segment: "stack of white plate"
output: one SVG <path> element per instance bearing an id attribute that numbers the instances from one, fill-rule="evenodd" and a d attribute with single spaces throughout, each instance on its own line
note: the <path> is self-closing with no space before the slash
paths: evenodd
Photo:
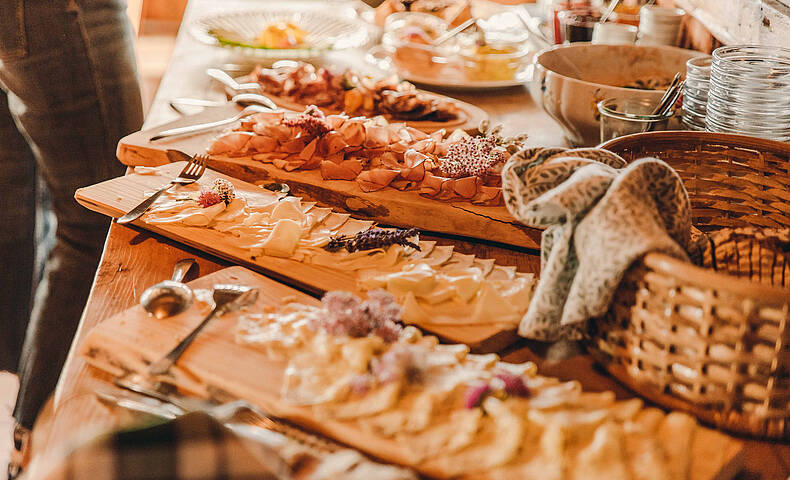
<path id="1" fill-rule="evenodd" d="M 640 8 L 640 19 L 638 39 L 638 44 L 651 45 L 663 45 L 678 46 L 682 18 L 685 13 L 682 9 L 670 8 L 651 5 Z"/>

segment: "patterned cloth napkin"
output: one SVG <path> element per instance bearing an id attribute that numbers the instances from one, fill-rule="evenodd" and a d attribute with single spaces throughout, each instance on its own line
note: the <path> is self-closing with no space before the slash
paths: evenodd
<path id="1" fill-rule="evenodd" d="M 54 480 L 83 479 L 106 480 L 211 480 L 215 479 L 256 480 L 282 480 L 290 478 L 288 465 L 283 461 L 274 449 L 238 436 L 206 413 L 196 412 L 181 416 L 171 421 L 154 423 L 135 428 L 100 435 L 84 443 L 63 457 L 51 462 L 44 462 L 25 472 L 22 478 Z"/>
<path id="2" fill-rule="evenodd" d="M 657 251 L 688 261 L 687 252 L 692 245 L 690 203 L 681 179 L 669 165 L 655 158 L 643 158 L 629 164 L 621 157 L 609 151 L 597 149 L 532 148 L 520 151 L 507 162 L 502 173 L 504 199 L 509 210 L 518 221 L 533 227 L 544 228 L 541 247 L 541 276 L 528 310 L 520 323 L 519 334 L 529 338 L 548 341 L 582 338 L 587 320 L 605 314 L 621 279 L 631 263 L 648 252 Z"/>

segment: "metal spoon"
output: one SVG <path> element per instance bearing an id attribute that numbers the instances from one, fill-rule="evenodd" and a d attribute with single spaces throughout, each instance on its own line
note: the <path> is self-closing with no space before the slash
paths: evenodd
<path id="1" fill-rule="evenodd" d="M 206 70 L 206 74 L 234 91 L 249 91 L 260 92 L 262 88 L 261 85 L 256 82 L 239 83 L 231 76 L 226 72 L 222 70 L 214 68 L 210 68 Z"/>
<path id="2" fill-rule="evenodd" d="M 166 280 L 158 283 L 146 289 L 140 297 L 140 302 L 144 309 L 159 319 L 165 318 L 180 313 L 189 307 L 192 303 L 194 299 L 194 295 L 191 289 L 186 285 L 182 281 L 186 274 L 195 263 L 195 259 L 182 259 L 176 263 L 171 280 Z"/>
<path id="3" fill-rule="evenodd" d="M 217 101 L 189 98 L 175 98 L 169 102 L 170 107 L 176 111 L 182 113 L 178 107 L 178 105 L 213 107 L 225 106 L 229 103 L 234 103 L 243 107 L 254 105 L 264 106 L 273 109 L 278 109 L 277 105 L 270 99 L 263 95 L 255 93 L 243 93 L 233 96 L 229 101 Z"/>
<path id="4" fill-rule="evenodd" d="M 618 5 L 619 4 L 619 0 L 611 0 L 610 5 L 599 21 L 601 23 L 605 23 L 614 11 Z"/>
<path id="5" fill-rule="evenodd" d="M 459 33 L 465 30 L 471 26 L 477 21 L 471 18 L 461 23 L 461 24 L 456 27 L 446 32 L 434 40 L 433 39 L 432 46 L 438 46 L 442 44 Z"/>
<path id="6" fill-rule="evenodd" d="M 231 124 L 241 119 L 256 113 L 267 112 L 273 111 L 273 109 L 258 105 L 251 105 L 246 107 L 238 114 L 226 119 L 205 123 L 170 129 L 162 131 L 151 137 L 149 141 L 154 141 L 169 137 L 178 136 L 200 132 L 214 129 L 221 126 Z"/>
<path id="7" fill-rule="evenodd" d="M 191 344 L 200 332 L 214 316 L 220 316 L 226 313 L 237 310 L 254 302 L 258 296 L 258 288 L 236 285 L 225 285 L 219 284 L 214 286 L 213 295 L 215 306 L 211 312 L 175 347 L 163 357 L 149 366 L 148 373 L 152 375 L 161 375 L 167 373 L 183 353 Z"/>

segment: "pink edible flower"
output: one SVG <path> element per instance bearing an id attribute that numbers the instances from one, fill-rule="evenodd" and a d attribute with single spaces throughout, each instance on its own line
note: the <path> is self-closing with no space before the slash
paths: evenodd
<path id="1" fill-rule="evenodd" d="M 465 396 L 465 408 L 472 409 L 481 405 L 484 398 L 491 392 L 491 386 L 487 383 L 483 382 L 478 384 L 472 385 L 468 387 Z"/>
<path id="2" fill-rule="evenodd" d="M 308 136 L 321 136 L 331 131 L 331 127 L 327 121 L 322 111 L 314 105 L 309 105 L 305 111 L 294 118 L 282 120 L 282 124 L 289 127 L 296 127 L 302 129 Z"/>
<path id="3" fill-rule="evenodd" d="M 502 380 L 505 386 L 505 392 L 509 395 L 521 397 L 526 397 L 530 396 L 531 392 L 524 382 L 523 378 L 521 376 L 507 372 L 500 372 L 495 375 L 495 378 Z"/>
<path id="4" fill-rule="evenodd" d="M 197 200 L 197 202 L 201 207 L 206 208 L 222 202 L 224 201 L 221 196 L 217 193 L 211 190 L 203 190 Z"/>
<path id="5" fill-rule="evenodd" d="M 351 293 L 338 291 L 329 292 L 321 299 L 326 315 L 318 321 L 314 328 L 322 328 L 333 335 L 347 335 L 353 337 L 364 337 L 372 334 L 380 336 L 387 343 L 396 342 L 400 335 L 401 327 L 396 322 L 400 321 L 401 308 L 395 301 L 394 297 L 383 291 L 379 290 L 368 292 L 368 300 L 362 301 Z"/>

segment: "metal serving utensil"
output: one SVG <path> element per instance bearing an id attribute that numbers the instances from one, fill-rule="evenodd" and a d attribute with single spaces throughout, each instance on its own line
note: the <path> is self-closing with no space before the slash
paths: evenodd
<path id="1" fill-rule="evenodd" d="M 227 105 L 229 103 L 234 103 L 240 106 L 245 107 L 251 105 L 258 105 L 274 109 L 278 108 L 270 98 L 258 93 L 241 93 L 233 96 L 229 101 L 219 101 L 190 98 L 176 98 L 169 101 L 170 107 L 178 113 L 182 113 L 178 105 L 190 106 L 211 107 L 218 107 Z"/>
<path id="2" fill-rule="evenodd" d="M 444 43 L 451 38 L 475 24 L 476 19 L 470 18 L 462 23 L 433 40 L 432 46 L 438 46 Z"/>
<path id="3" fill-rule="evenodd" d="M 258 105 L 249 105 L 237 114 L 231 117 L 217 121 L 198 124 L 175 128 L 161 131 L 149 139 L 151 142 L 170 137 L 178 136 L 205 131 L 214 129 L 218 127 L 230 124 L 256 113 L 276 111 L 274 109 Z"/>
<path id="4" fill-rule="evenodd" d="M 191 289 L 182 282 L 185 276 L 192 266 L 196 263 L 193 258 L 180 260 L 176 263 L 173 274 L 171 279 L 160 282 L 146 289 L 140 297 L 140 302 L 144 309 L 157 318 L 160 319 L 175 315 L 187 309 L 192 303 L 194 299 L 194 295 Z"/>
<path id="5" fill-rule="evenodd" d="M 257 288 L 247 286 L 218 284 L 213 287 L 213 298 L 215 306 L 212 310 L 181 342 L 162 358 L 149 366 L 148 373 L 152 375 L 162 375 L 168 372 L 182 354 L 191 344 L 200 332 L 209 322 L 213 318 L 244 307 L 254 302 L 257 298 L 259 292 Z"/>
<path id="6" fill-rule="evenodd" d="M 128 223 L 134 221 L 144 214 L 147 209 L 166 191 L 174 185 L 187 185 L 195 182 L 201 177 L 205 170 L 208 157 L 204 155 L 194 155 L 176 178 L 172 180 L 164 187 L 143 201 L 129 212 L 117 219 L 117 223 L 122 224 Z M 168 150 L 168 157 L 180 158 L 185 155 L 180 152 Z"/>
<path id="7" fill-rule="evenodd" d="M 682 89 L 685 83 L 685 80 L 681 80 L 681 74 L 678 72 L 675 76 L 657 105 L 651 113 L 651 115 L 665 115 L 669 113 L 682 92 Z M 655 125 L 654 123 L 649 123 L 642 128 L 642 132 L 647 132 L 652 131 Z"/>
<path id="8" fill-rule="evenodd" d="M 223 423 L 232 428 L 237 425 L 245 425 L 263 429 L 278 433 L 298 442 L 304 446 L 321 453 L 330 453 L 346 447 L 331 440 L 313 434 L 291 423 L 266 413 L 256 406 L 242 400 L 233 400 L 229 399 L 218 405 L 202 399 L 186 397 L 174 391 L 167 391 L 160 385 L 148 385 L 142 376 L 133 374 L 115 380 L 115 385 L 131 393 L 124 393 L 101 387 L 94 392 L 100 400 L 133 411 L 171 419 L 186 413 L 197 411 L 206 411 Z"/>
<path id="9" fill-rule="evenodd" d="M 262 87 L 256 82 L 252 82 L 240 83 L 226 72 L 224 70 L 213 68 L 206 69 L 206 74 L 212 78 L 218 81 L 232 90 L 237 91 L 252 91 L 257 93 L 261 91 Z"/>

